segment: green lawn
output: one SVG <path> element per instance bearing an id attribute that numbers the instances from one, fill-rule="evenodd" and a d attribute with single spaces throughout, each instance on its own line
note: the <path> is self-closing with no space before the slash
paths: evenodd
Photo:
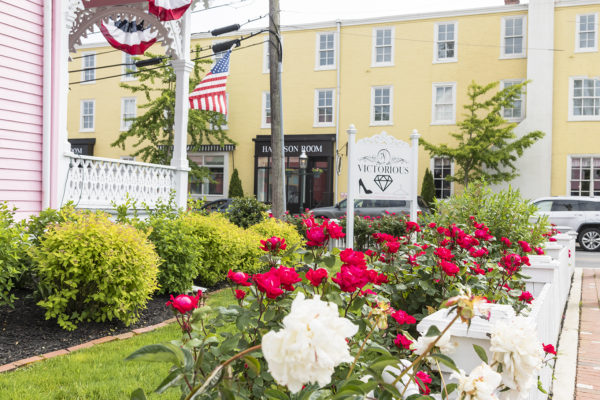
<path id="1" fill-rule="evenodd" d="M 166 363 L 124 362 L 124 358 L 144 345 L 169 341 L 180 337 L 181 333 L 176 323 L 163 328 L 125 340 L 114 341 L 77 351 L 71 354 L 39 362 L 14 371 L 0 374 L 0 400 L 28 400 L 65 399 L 100 400 L 128 399 L 132 391 L 141 386 L 151 399 L 179 399 L 179 389 L 171 389 L 161 396 L 150 393 L 167 376 L 170 365 Z M 225 305 L 233 299 L 228 289 L 209 296 L 208 305 L 212 306 Z"/>

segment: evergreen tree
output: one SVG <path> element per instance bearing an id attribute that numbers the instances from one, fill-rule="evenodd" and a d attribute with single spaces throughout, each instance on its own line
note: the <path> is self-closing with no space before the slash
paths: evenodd
<path id="1" fill-rule="evenodd" d="M 135 117 L 129 130 L 120 133 L 118 139 L 110 145 L 124 149 L 127 144 L 131 144 L 135 151 L 130 155 L 141 158 L 145 162 L 166 165 L 170 163 L 174 138 L 175 90 L 176 76 L 172 67 L 168 65 L 169 61 L 166 57 L 159 66 L 138 69 L 134 74 L 137 79 L 135 83 L 121 83 L 120 86 L 134 93 L 143 93 L 147 102 L 137 107 L 141 110 L 145 110 L 142 115 Z M 188 118 L 188 144 L 192 147 L 196 147 L 202 144 L 215 144 L 234 143 L 220 127 L 226 123 L 223 114 L 209 111 L 190 110 Z M 203 60 L 194 60 L 194 67 L 190 77 L 190 89 L 195 88 L 204 75 L 202 65 L 211 61 Z M 208 169 L 199 167 L 195 163 L 190 161 L 193 175 L 199 178 L 208 176 Z M 155 54 L 145 53 L 147 58 L 160 57 Z"/>
<path id="2" fill-rule="evenodd" d="M 428 167 L 425 172 L 422 184 L 421 197 L 426 204 L 431 207 L 433 205 L 435 196 L 435 192 L 434 179 L 431 172 Z"/>
<path id="3" fill-rule="evenodd" d="M 241 181 L 238 174 L 238 170 L 234 169 L 230 180 L 228 197 L 231 198 L 240 197 L 244 197 L 244 195 Z"/>
<path id="4" fill-rule="evenodd" d="M 451 147 L 447 144 L 435 145 L 425 140 L 420 140 L 424 147 L 432 156 L 450 157 L 459 168 L 455 175 L 447 178 L 452 181 L 460 182 L 466 187 L 471 180 L 484 179 L 490 183 L 509 181 L 519 175 L 514 163 L 522 155 L 524 150 L 532 145 L 545 134 L 540 131 L 533 131 L 517 139 L 513 131 L 517 124 L 507 122 L 502 116 L 502 108 L 511 106 L 520 96 L 523 89 L 527 82 L 507 87 L 490 96 L 489 92 L 496 88 L 498 81 L 483 86 L 473 82 L 469 85 L 468 92 L 469 101 L 465 106 L 465 119 L 457 124 L 461 132 L 449 134 L 456 140 L 456 147 Z"/>

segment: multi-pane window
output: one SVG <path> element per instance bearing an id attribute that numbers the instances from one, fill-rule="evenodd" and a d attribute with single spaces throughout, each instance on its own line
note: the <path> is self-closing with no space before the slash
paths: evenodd
<path id="1" fill-rule="evenodd" d="M 124 74 L 122 79 L 125 80 L 132 80 L 136 79 L 134 74 L 137 70 L 137 68 L 134 63 L 135 61 L 133 56 L 127 53 L 123 52 L 123 74 Z"/>
<path id="2" fill-rule="evenodd" d="M 127 131 L 132 126 L 133 120 L 136 116 L 136 98 L 122 98 L 121 105 L 121 131 Z"/>
<path id="3" fill-rule="evenodd" d="M 377 125 L 378 124 L 390 124 L 392 120 L 391 109 L 392 111 L 392 91 L 390 86 L 383 87 L 372 87 L 372 103 L 371 124 Z"/>
<path id="4" fill-rule="evenodd" d="M 577 15 L 576 50 L 579 51 L 597 51 L 596 39 L 597 35 L 596 31 L 597 21 L 597 14 L 588 14 L 584 15 Z"/>
<path id="5" fill-rule="evenodd" d="M 80 131 L 94 131 L 94 118 L 95 104 L 95 100 L 81 100 L 81 114 Z"/>
<path id="6" fill-rule="evenodd" d="M 455 83 L 441 83 L 433 85 L 433 96 L 432 123 L 437 124 L 451 124 L 455 123 Z"/>
<path id="7" fill-rule="evenodd" d="M 96 56 L 95 53 L 88 53 L 83 55 L 82 62 L 82 81 L 89 82 L 95 81 Z"/>
<path id="8" fill-rule="evenodd" d="M 525 55 L 525 17 L 507 17 L 503 19 L 503 30 L 502 57 L 521 57 Z"/>
<path id="9" fill-rule="evenodd" d="M 393 65 L 393 28 L 382 28 L 380 29 L 374 29 L 373 36 L 374 45 L 373 50 L 373 65 Z"/>
<path id="10" fill-rule="evenodd" d="M 523 88 L 520 95 L 512 102 L 511 107 L 503 107 L 503 117 L 508 120 L 521 120 L 524 116 L 524 99 Z M 512 80 L 510 81 L 503 81 L 503 89 L 522 83 L 522 80 Z"/>
<path id="11" fill-rule="evenodd" d="M 452 190 L 452 183 L 445 178 L 452 175 L 452 162 L 449 158 L 443 157 L 434 157 L 432 161 L 432 165 L 434 181 L 435 193 L 436 198 L 441 199 L 450 197 Z"/>
<path id="12" fill-rule="evenodd" d="M 435 25 L 435 60 L 439 62 L 456 61 L 457 57 L 456 53 L 457 43 L 457 24 L 453 22 L 451 23 L 439 23 Z"/>
<path id="13" fill-rule="evenodd" d="M 329 69 L 335 67 L 335 34 L 331 32 L 326 33 L 321 33 L 317 34 L 317 52 L 316 69 Z"/>
<path id="14" fill-rule="evenodd" d="M 263 73 L 269 73 L 270 71 L 270 41 L 266 40 L 263 45 Z"/>
<path id="15" fill-rule="evenodd" d="M 315 91 L 315 126 L 334 126 L 334 89 L 320 89 Z"/>
<path id="16" fill-rule="evenodd" d="M 570 184 L 570 195 L 575 196 L 600 196 L 600 156 L 572 156 L 571 159 Z"/>
<path id="17" fill-rule="evenodd" d="M 263 92 L 262 107 L 262 117 L 261 126 L 264 128 L 269 128 L 271 123 L 271 102 L 270 93 L 268 92 Z"/>
<path id="18" fill-rule="evenodd" d="M 188 187 L 188 192 L 194 195 L 224 195 L 225 155 L 209 154 L 189 154 L 190 160 L 194 162 L 200 167 L 207 168 L 209 173 L 208 178 L 200 179 L 190 176 Z"/>
<path id="19" fill-rule="evenodd" d="M 600 79 L 593 79 L 577 78 L 572 80 L 572 116 L 576 118 L 586 119 L 589 118 L 594 119 L 600 116 Z"/>

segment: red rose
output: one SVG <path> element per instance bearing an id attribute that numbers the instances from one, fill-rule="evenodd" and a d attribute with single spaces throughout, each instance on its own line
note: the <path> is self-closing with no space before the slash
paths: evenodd
<path id="1" fill-rule="evenodd" d="M 306 273 L 306 279 L 310 281 L 313 286 L 319 286 L 328 276 L 328 272 L 327 270 L 323 268 L 318 268 L 320 269 L 312 270 L 314 269 L 309 269 Z"/>
<path id="2" fill-rule="evenodd" d="M 400 242 L 396 241 L 386 241 L 383 247 L 383 251 L 387 253 L 393 254 L 397 253 L 400 247 Z"/>
<path id="3" fill-rule="evenodd" d="M 274 237 L 268 238 L 270 239 L 260 241 L 261 244 L 260 249 L 266 252 L 272 252 L 276 254 L 281 250 L 285 250 L 287 246 L 284 238 Z"/>
<path id="4" fill-rule="evenodd" d="M 276 271 L 277 274 L 283 288 L 288 291 L 293 291 L 294 289 L 293 284 L 300 282 L 302 280 L 299 275 L 294 268 L 289 268 L 282 265 Z"/>
<path id="5" fill-rule="evenodd" d="M 544 255 L 545 254 L 543 249 L 540 247 L 534 247 L 534 249 L 533 249 L 536 253 L 536 254 L 540 255 Z"/>
<path id="6" fill-rule="evenodd" d="M 239 300 L 244 299 L 247 293 L 246 291 L 237 289 L 235 291 L 235 297 Z"/>
<path id="7" fill-rule="evenodd" d="M 371 236 L 378 242 L 376 243 L 382 243 L 388 241 L 397 241 L 397 238 L 389 234 L 383 233 L 375 233 Z"/>
<path id="8" fill-rule="evenodd" d="M 416 323 L 416 319 L 412 316 L 402 310 L 397 310 L 397 311 L 391 314 L 391 317 L 395 319 L 397 323 L 401 325 L 404 324 L 414 324 Z"/>
<path id="9" fill-rule="evenodd" d="M 407 221 L 406 224 L 406 228 L 407 232 L 420 232 L 421 230 L 419 224 L 415 222 L 411 221 Z"/>
<path id="10" fill-rule="evenodd" d="M 343 228 L 339 225 L 334 222 L 330 222 L 326 220 L 323 224 L 324 226 L 327 230 L 327 232 L 332 239 L 337 239 L 345 237 L 345 233 L 343 233 Z"/>
<path id="11" fill-rule="evenodd" d="M 531 304 L 531 303 L 534 299 L 533 295 L 529 292 L 527 291 L 523 291 L 519 297 L 519 301 L 521 301 Z"/>
<path id="12" fill-rule="evenodd" d="M 415 381 L 419 387 L 421 394 L 428 395 L 431 393 L 430 388 L 426 385 L 432 383 L 432 379 L 430 375 L 423 371 L 418 371 L 416 374 Z"/>
<path id="13" fill-rule="evenodd" d="M 282 285 L 277 272 L 273 267 L 270 271 L 262 274 L 255 274 L 252 278 L 257 285 L 258 290 L 266 294 L 269 299 L 274 299 L 283 294 L 283 290 L 279 287 Z"/>
<path id="14" fill-rule="evenodd" d="M 242 272 L 234 272 L 230 269 L 228 272 L 228 278 L 234 283 L 238 285 L 247 286 L 251 286 L 252 284 L 247 280 L 251 277 L 247 274 Z"/>
<path id="15" fill-rule="evenodd" d="M 460 270 L 458 266 L 457 265 L 447 261 L 443 260 L 441 260 L 439 264 L 443 271 L 449 276 L 455 276 Z"/>
<path id="16" fill-rule="evenodd" d="M 556 355 L 557 353 L 553 345 L 551 344 L 547 344 L 547 345 L 542 343 L 544 352 L 551 354 Z"/>
<path id="17" fill-rule="evenodd" d="M 364 253 L 359 251 L 355 251 L 350 248 L 348 248 L 340 252 L 340 260 L 346 265 L 352 265 L 357 266 L 362 268 L 366 268 L 366 261 L 364 258 Z"/>
<path id="18" fill-rule="evenodd" d="M 511 241 L 507 238 L 505 237 L 503 237 L 500 239 L 503 244 L 507 247 L 510 247 L 512 245 Z"/>
<path id="19" fill-rule="evenodd" d="M 428 227 L 433 229 L 434 228 L 436 227 L 436 223 L 434 222 L 432 222 L 428 224 Z"/>
<path id="20" fill-rule="evenodd" d="M 307 230 L 306 234 L 308 241 L 305 245 L 312 247 L 319 247 L 324 246 L 326 241 L 328 238 L 324 231 L 324 227 L 320 226 L 313 226 Z"/>
<path id="21" fill-rule="evenodd" d="M 166 306 L 172 306 L 174 309 L 183 314 L 197 308 L 199 299 L 202 295 L 202 291 L 198 291 L 196 297 L 185 294 L 181 294 L 174 298 L 172 294 L 170 297 L 170 301 L 166 302 Z"/>
<path id="22" fill-rule="evenodd" d="M 455 257 L 449 249 L 442 247 L 438 247 L 434 252 L 434 254 L 443 260 L 450 260 Z"/>
<path id="23" fill-rule="evenodd" d="M 398 334 L 396 338 L 395 340 L 394 338 L 394 344 L 399 348 L 410 349 L 410 346 L 413 342 L 402 334 Z"/>
<path id="24" fill-rule="evenodd" d="M 527 253 L 532 251 L 532 249 L 529 244 L 525 241 L 518 241 L 518 243 L 523 251 L 523 252 Z"/>

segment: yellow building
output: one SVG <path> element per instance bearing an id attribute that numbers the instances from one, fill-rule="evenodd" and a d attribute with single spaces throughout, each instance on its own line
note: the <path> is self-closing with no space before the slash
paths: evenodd
<path id="1" fill-rule="evenodd" d="M 284 127 L 289 208 L 294 211 L 299 208 L 300 181 L 298 158 L 304 149 L 309 158 L 308 173 L 304 190 L 306 207 L 330 205 L 344 197 L 346 189 L 346 130 L 350 123 L 358 127 L 357 139 L 384 131 L 408 143 L 411 131 L 416 128 L 429 142 L 442 143 L 451 141 L 449 133 L 457 130 L 455 123 L 462 118 L 462 108 L 467 100 L 467 87 L 473 80 L 481 84 L 499 80 L 503 86 L 528 79 L 527 93 L 513 108 L 503 110 L 505 119 L 519 123 L 517 134 L 538 130 L 545 132 L 545 137 L 527 150 L 519 161 L 520 176 L 510 183 L 529 198 L 550 195 L 600 195 L 600 142 L 595 137 L 600 119 L 600 91 L 598 39 L 598 17 L 600 1 L 582 0 L 531 0 L 527 6 L 508 0 L 504 6 L 469 10 L 330 22 L 283 28 L 283 123 Z M 231 53 L 230 74 L 227 85 L 229 114 L 226 127 L 228 135 L 238 144 L 224 148 L 205 146 L 189 150 L 190 159 L 211 168 L 216 183 L 191 184 L 192 195 L 215 199 L 227 196 L 229 178 L 234 168 L 238 169 L 245 193 L 255 193 L 260 200 L 269 201 L 270 114 L 268 52 L 264 34 L 245 41 Z M 71 74 L 71 82 L 87 80 L 91 82 L 71 85 L 69 97 L 69 137 L 75 152 L 110 158 L 128 157 L 130 153 L 109 146 L 128 125 L 124 118 L 143 111 L 136 108 L 146 100 L 118 86 L 121 80 L 136 79 L 130 76 L 100 79 L 125 72 L 124 67 L 97 69 L 101 66 L 131 62 L 122 52 L 113 52 L 104 44 L 87 44 L 71 64 L 71 70 L 89 69 Z M 433 170 L 438 197 L 449 196 L 455 188 L 442 179 L 455 168 L 447 159 L 431 159 L 422 148 L 419 155 L 420 182 L 426 167 Z M 237 32 L 227 37 L 193 36 L 192 45 L 208 46 L 250 32 Z M 150 51 L 161 52 L 156 44 Z"/>

